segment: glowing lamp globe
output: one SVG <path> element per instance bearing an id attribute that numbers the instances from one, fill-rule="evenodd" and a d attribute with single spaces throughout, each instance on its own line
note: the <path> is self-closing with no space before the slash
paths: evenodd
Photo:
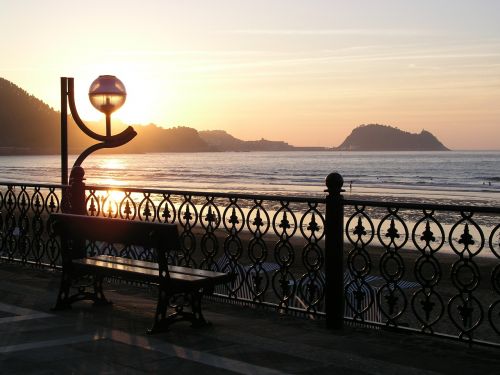
<path id="1" fill-rule="evenodd" d="M 110 75 L 102 75 L 93 81 L 89 89 L 89 98 L 92 105 L 98 110 L 108 116 L 112 113 L 120 108 L 124 103 L 126 99 L 126 90 L 124 85 L 117 77 Z"/>

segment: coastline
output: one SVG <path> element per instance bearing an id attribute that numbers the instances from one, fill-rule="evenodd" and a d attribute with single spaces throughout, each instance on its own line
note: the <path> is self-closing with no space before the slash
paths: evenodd
<path id="1" fill-rule="evenodd" d="M 447 204 L 463 206 L 485 206 L 500 207 L 500 191 L 494 189 L 454 190 L 447 190 L 436 188 L 432 188 L 424 186 L 420 187 L 401 187 L 381 186 L 377 187 L 371 186 L 354 186 L 351 190 L 349 187 L 349 181 L 344 181 L 344 191 L 342 194 L 345 200 L 357 200 L 376 201 L 378 200 L 404 203 L 419 203 L 442 204 Z"/>

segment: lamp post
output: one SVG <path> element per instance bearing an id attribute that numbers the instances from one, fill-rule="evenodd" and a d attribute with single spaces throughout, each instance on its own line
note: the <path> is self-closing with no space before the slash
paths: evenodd
<path id="1" fill-rule="evenodd" d="M 122 106 L 126 99 L 126 89 L 122 82 L 114 76 L 108 75 L 101 75 L 91 85 L 89 91 L 89 98 L 92 105 L 97 109 L 105 114 L 106 118 L 106 135 L 96 133 L 87 127 L 80 117 L 76 108 L 74 90 L 74 78 L 61 77 L 61 181 L 62 185 L 68 185 L 68 143 L 67 130 L 68 114 L 67 109 L 69 104 L 70 112 L 76 124 L 84 134 L 100 142 L 91 146 L 82 152 L 73 164 L 73 168 L 80 167 L 85 158 L 95 151 L 105 148 L 113 148 L 121 146 L 127 143 L 135 137 L 137 133 L 130 126 L 119 134 L 111 135 L 111 114 Z"/>
<path id="2" fill-rule="evenodd" d="M 105 148 L 113 148 L 121 146 L 127 143 L 134 138 L 137 134 L 134 129 L 130 126 L 119 134 L 111 135 L 111 114 L 122 106 L 126 99 L 126 89 L 122 82 L 114 76 L 108 75 L 101 75 L 91 85 L 89 91 L 89 97 L 90 101 L 94 107 L 105 114 L 106 118 L 106 135 L 96 133 L 87 127 L 80 117 L 76 108 L 74 90 L 74 78 L 61 77 L 61 184 L 66 186 L 70 182 L 72 185 L 71 211 L 75 213 L 83 214 L 85 209 L 85 194 L 83 181 L 84 171 L 81 165 L 86 158 L 93 152 Z M 68 105 L 72 117 L 79 129 L 89 137 L 99 142 L 84 150 L 78 157 L 73 165 L 71 173 L 72 181 L 68 181 L 68 134 L 67 130 L 68 124 Z"/>

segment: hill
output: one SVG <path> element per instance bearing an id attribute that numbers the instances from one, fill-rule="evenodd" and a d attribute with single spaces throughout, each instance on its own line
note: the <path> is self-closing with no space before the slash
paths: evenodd
<path id="1" fill-rule="evenodd" d="M 1 131 L 0 146 L 0 153 L 5 154 L 45 153 L 52 152 L 57 149 L 60 142 L 58 128 L 60 120 L 60 115 L 49 106 L 7 80 L 0 78 L 0 127 Z"/>
<path id="2" fill-rule="evenodd" d="M 211 130 L 207 131 L 200 131 L 199 133 L 202 139 L 215 150 L 220 151 L 293 151 L 297 149 L 296 147 L 292 146 L 285 142 L 281 141 L 271 141 L 263 139 L 256 141 L 244 141 L 236 138 L 222 130 Z"/>
<path id="3" fill-rule="evenodd" d="M 445 151 L 449 150 L 433 135 L 430 132 L 423 130 L 418 134 L 411 133 L 403 131 L 397 128 L 385 125 L 373 124 L 362 125 L 354 129 L 350 135 L 346 138 L 342 144 L 334 149 L 340 151 Z"/>
<path id="4" fill-rule="evenodd" d="M 2 132 L 0 139 L 0 154 L 58 154 L 60 150 L 60 113 L 41 101 L 7 80 L 0 78 L 0 128 Z M 196 130 L 188 127 L 177 127 L 166 129 L 151 124 L 146 126 L 136 125 L 134 127 L 138 134 L 130 143 L 117 149 L 103 150 L 99 152 L 137 153 L 156 152 L 179 152 L 208 151 L 213 150 L 206 142 L 202 140 Z M 68 144 L 69 152 L 78 154 L 86 148 L 96 142 L 83 134 L 72 120 L 71 116 L 68 116 Z M 99 133 L 103 132 L 103 125 L 97 122 L 86 122 L 91 129 Z M 125 125 L 113 120 L 113 133 L 120 132 Z"/>
<path id="5" fill-rule="evenodd" d="M 58 154 L 60 150 L 60 113 L 41 101 L 7 80 L 0 78 L 0 127 L 2 134 L 0 141 L 0 154 Z M 131 142 L 119 148 L 103 150 L 98 152 L 117 153 L 187 152 L 226 151 L 272 151 L 321 150 L 326 148 L 311 148 L 295 147 L 281 141 L 271 141 L 263 139 L 255 141 L 242 141 L 221 130 L 205 131 L 199 132 L 192 128 L 181 126 L 166 129 L 153 124 L 145 125 L 135 124 L 134 128 L 138 134 Z M 95 142 L 84 135 L 68 115 L 68 148 L 70 153 L 78 154 Z M 85 122 L 89 127 L 98 133 L 102 133 L 103 124 L 98 122 Z M 113 124 L 113 134 L 123 130 L 124 125 L 115 120 Z"/>
<path id="6" fill-rule="evenodd" d="M 131 142 L 110 152 L 129 153 L 147 153 L 170 152 L 205 152 L 213 150 L 200 136 L 197 130 L 189 127 L 181 126 L 165 129 L 150 123 L 149 125 L 132 125 L 138 134 Z"/>

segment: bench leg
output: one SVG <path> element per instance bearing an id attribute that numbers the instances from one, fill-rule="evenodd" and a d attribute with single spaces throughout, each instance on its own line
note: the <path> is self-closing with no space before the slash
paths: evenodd
<path id="1" fill-rule="evenodd" d="M 175 311 L 171 314 L 167 316 L 168 303 L 171 296 L 165 291 L 160 291 L 155 316 L 153 327 L 146 332 L 151 334 L 168 331 L 170 325 L 176 322 L 185 320 L 191 322 L 192 327 L 198 328 L 210 325 L 209 321 L 206 321 L 202 313 L 201 304 L 203 293 L 200 291 L 196 291 L 189 293 L 188 297 L 190 300 L 191 311 L 184 311 L 184 305 L 179 305 L 175 307 Z"/>
<path id="2" fill-rule="evenodd" d="M 206 326 L 210 324 L 204 317 L 202 313 L 202 309 L 201 306 L 203 294 L 201 291 L 196 291 L 191 294 L 191 300 L 192 318 L 188 320 L 192 321 L 192 327 L 201 327 Z"/>
<path id="3" fill-rule="evenodd" d="M 104 294 L 102 286 L 103 282 L 103 277 L 100 277 L 94 276 L 93 289 L 94 287 L 94 295 L 93 299 L 94 305 L 100 306 L 104 306 L 112 304 L 112 302 L 107 299 L 106 298 Z"/>
<path id="4" fill-rule="evenodd" d="M 168 331 L 168 327 L 171 323 L 166 316 L 168 305 L 168 301 L 170 296 L 164 290 L 160 290 L 158 299 L 154 321 L 153 327 L 146 332 L 149 334 L 151 334 Z"/>
<path id="5" fill-rule="evenodd" d="M 71 309 L 72 303 L 83 300 L 91 300 L 97 306 L 111 305 L 111 301 L 107 300 L 104 295 L 102 285 L 103 277 L 93 276 L 92 286 L 88 285 L 83 285 L 77 286 L 77 293 L 70 295 L 70 291 L 74 277 L 70 273 L 63 271 L 60 288 L 57 299 L 56 304 L 52 309 L 53 311 L 60 310 Z M 86 291 L 88 287 L 93 287 L 93 292 Z"/>
<path id="6" fill-rule="evenodd" d="M 56 304 L 51 310 L 63 310 L 71 308 L 70 296 L 69 295 L 71 284 L 71 275 L 67 272 L 63 271 L 61 281 L 60 287 L 57 299 Z"/>

